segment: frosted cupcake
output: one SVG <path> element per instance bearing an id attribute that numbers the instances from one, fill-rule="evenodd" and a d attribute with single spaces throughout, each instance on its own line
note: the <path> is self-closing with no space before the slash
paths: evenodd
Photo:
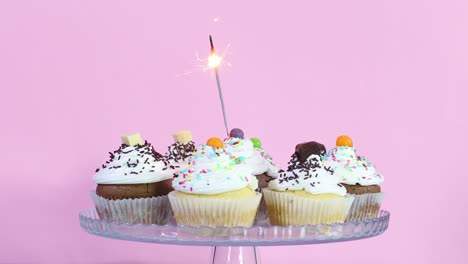
<path id="1" fill-rule="evenodd" d="M 348 216 L 348 221 L 357 221 L 377 217 L 384 195 L 381 191 L 380 185 L 384 180 L 383 176 L 378 173 L 374 165 L 365 158 L 357 155 L 351 138 L 347 136 L 341 136 L 337 138 L 336 147 L 330 150 L 323 159 L 323 163 L 333 169 L 340 182 L 346 188 L 348 193 L 354 196 L 355 200 Z"/>
<path id="2" fill-rule="evenodd" d="M 280 169 L 279 166 L 274 163 L 270 155 L 262 148 L 260 140 L 257 138 L 244 139 L 244 133 L 241 129 L 235 128 L 230 131 L 230 136 L 224 140 L 224 145 L 229 152 L 236 157 L 244 159 L 245 165 L 249 167 L 259 182 L 259 188 L 264 188 L 268 186 L 268 181 L 273 177 L 277 177 Z"/>
<path id="3" fill-rule="evenodd" d="M 172 184 L 175 190 L 168 195 L 178 224 L 194 226 L 252 226 L 262 194 L 255 191 L 258 187 L 258 181 L 247 166 L 243 163 L 242 158 L 233 156 L 224 148 L 223 143 L 219 138 L 210 138 L 206 145 L 199 145 L 190 162 L 188 168 L 175 177 Z"/>
<path id="4" fill-rule="evenodd" d="M 245 166 L 248 166 L 252 173 L 257 179 L 259 188 L 257 191 L 261 192 L 262 189 L 268 187 L 268 183 L 272 177 L 278 177 L 280 168 L 273 161 L 271 157 L 262 147 L 260 140 L 257 138 L 244 139 L 244 133 L 240 128 L 235 128 L 230 131 L 230 137 L 226 138 L 224 141 L 225 148 L 235 157 L 241 159 L 245 162 Z M 257 220 L 264 220 L 269 216 L 265 204 L 264 199 L 262 199 L 257 213 Z"/>
<path id="5" fill-rule="evenodd" d="M 164 224 L 172 214 L 167 195 L 172 190 L 172 184 L 173 170 L 168 167 L 168 163 L 163 156 L 155 151 L 151 144 L 143 141 L 140 135 L 137 133 L 121 137 L 123 143 L 119 149 L 110 154 L 110 160 L 105 163 L 101 168 L 97 169 L 93 179 L 97 185 L 96 191 L 90 192 L 99 215 L 101 219 L 120 222 L 150 224 Z"/>
<path id="6" fill-rule="evenodd" d="M 169 163 L 169 167 L 173 170 L 175 175 L 178 175 L 181 171 L 185 170 L 188 166 L 189 159 L 191 158 L 195 149 L 195 145 L 192 139 L 192 135 L 190 131 L 180 131 L 173 135 L 175 142 L 168 147 L 168 151 L 165 156 Z"/>
<path id="7" fill-rule="evenodd" d="M 354 198 L 350 196 L 346 195 L 346 188 L 338 182 L 338 178 L 333 175 L 333 170 L 324 166 L 321 161 L 321 157 L 320 144 L 316 142 L 309 142 L 297 146 L 289 167 L 288 171 L 280 173 L 278 177 L 269 182 L 269 188 L 264 189 L 263 192 L 271 224 L 284 226 L 293 225 L 322 224 L 343 223 L 345 220 Z M 307 147 L 308 151 L 302 149 Z M 318 151 L 309 151 L 310 149 Z M 306 153 L 306 156 L 300 155 Z"/>

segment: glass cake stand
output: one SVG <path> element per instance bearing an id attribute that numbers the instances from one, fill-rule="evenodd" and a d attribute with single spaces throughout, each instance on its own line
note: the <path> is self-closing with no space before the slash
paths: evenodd
<path id="1" fill-rule="evenodd" d="M 83 229 L 91 234 L 108 238 L 151 243 L 179 245 L 206 246 L 212 247 L 210 263 L 260 263 L 257 246 L 265 246 L 298 245 L 341 242 L 368 238 L 380 235 L 388 228 L 390 213 L 384 210 L 380 211 L 378 217 L 364 221 L 354 222 L 349 222 L 342 224 L 294 226 L 283 227 L 270 225 L 268 220 L 258 221 L 251 228 L 239 227 L 195 227 L 176 225 L 175 219 L 171 219 L 167 225 L 154 225 L 132 224 L 105 221 L 100 219 L 95 209 L 89 209 L 79 213 L 80 224 Z"/>

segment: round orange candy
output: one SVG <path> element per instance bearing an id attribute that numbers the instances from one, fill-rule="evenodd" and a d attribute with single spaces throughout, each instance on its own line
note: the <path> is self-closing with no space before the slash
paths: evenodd
<path id="1" fill-rule="evenodd" d="M 336 146 L 342 146 L 353 147 L 353 143 L 351 138 L 349 136 L 345 135 L 342 135 L 338 137 L 336 141 Z"/>
<path id="2" fill-rule="evenodd" d="M 218 148 L 222 148 L 224 146 L 223 142 L 220 138 L 216 137 L 211 137 L 213 138 L 209 138 L 206 144 L 206 145 Z"/>

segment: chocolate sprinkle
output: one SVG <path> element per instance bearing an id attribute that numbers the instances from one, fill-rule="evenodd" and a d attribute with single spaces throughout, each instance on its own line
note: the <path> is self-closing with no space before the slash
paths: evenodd
<path id="1" fill-rule="evenodd" d="M 326 167 L 328 166 L 324 166 L 324 169 L 329 172 L 330 172 L 332 176 L 334 174 L 334 170 L 330 167 L 332 166 Z"/>
<path id="2" fill-rule="evenodd" d="M 192 155 L 195 150 L 195 145 L 193 141 L 183 144 L 178 142 L 173 144 L 168 147 L 168 151 L 167 158 L 170 159 L 174 160 L 176 162 L 187 159 L 188 157 L 192 156 Z"/>
<path id="3" fill-rule="evenodd" d="M 155 151 L 151 144 L 145 141 L 144 145 L 133 146 L 130 150 L 122 151 L 126 148 L 131 147 L 123 143 L 118 149 L 113 152 L 109 152 L 110 159 L 102 165 L 102 170 L 107 168 L 106 164 L 109 164 L 115 160 L 115 159 L 120 160 L 122 156 L 121 154 L 128 154 L 134 151 L 138 152 L 136 156 L 139 157 L 143 157 L 146 155 L 150 155 L 145 160 L 143 164 L 152 164 L 149 162 L 156 161 L 163 161 L 165 165 L 170 164 L 162 155 Z M 137 167 L 140 163 L 139 158 L 136 158 L 136 161 L 132 163 L 132 159 L 128 157 L 128 160 L 126 164 L 129 168 L 133 168 Z M 108 167 L 108 169 L 117 169 L 123 167 L 120 165 Z M 142 173 L 145 168 L 144 166 L 139 173 Z M 136 172 L 131 172 L 131 174 L 139 174 Z M 96 173 L 100 171 L 100 169 L 96 169 Z M 155 168 L 154 164 L 151 168 Z"/>

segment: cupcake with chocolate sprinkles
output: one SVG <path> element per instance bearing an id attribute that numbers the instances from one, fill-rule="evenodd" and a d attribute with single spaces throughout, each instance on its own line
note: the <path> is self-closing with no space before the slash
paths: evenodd
<path id="1" fill-rule="evenodd" d="M 283 226 L 295 225 L 322 224 L 343 223 L 345 220 L 354 199 L 352 196 L 347 195 L 346 188 L 339 182 L 332 169 L 323 165 L 321 161 L 321 155 L 325 154 L 325 149 L 322 144 L 315 142 L 307 142 L 296 146 L 296 150 L 288 164 L 288 170 L 280 172 L 278 176 L 269 182 L 269 187 L 264 189 L 263 193 L 271 224 Z"/>
<path id="2" fill-rule="evenodd" d="M 167 195 L 172 189 L 172 180 L 174 172 L 169 163 L 162 155 L 156 152 L 151 144 L 142 140 L 140 134 L 136 133 L 122 137 L 122 145 L 115 151 L 110 153 L 110 158 L 101 168 L 97 169 L 93 179 L 97 185 L 96 191 L 90 192 L 94 202 L 98 213 L 101 219 L 112 221 L 131 223 L 152 224 L 165 224 L 172 214 Z"/>
<path id="3" fill-rule="evenodd" d="M 189 160 L 192 156 L 195 149 L 195 145 L 192 139 L 192 135 L 190 131 L 181 131 L 174 134 L 173 136 L 175 143 L 174 143 L 168 147 L 168 151 L 165 156 L 168 162 L 170 167 L 174 170 L 174 174 L 177 175 L 182 171 L 186 169 L 188 165 Z"/>
<path id="4" fill-rule="evenodd" d="M 357 155 L 351 138 L 345 135 L 337 137 L 336 147 L 330 150 L 323 158 L 323 162 L 326 166 L 330 166 L 334 171 L 340 182 L 347 190 L 349 194 L 355 197 L 355 200 L 348 216 L 348 221 L 359 221 L 377 217 L 384 195 L 380 186 L 384 179 L 382 175 L 378 173 L 374 165 L 368 161 L 365 157 Z"/>

